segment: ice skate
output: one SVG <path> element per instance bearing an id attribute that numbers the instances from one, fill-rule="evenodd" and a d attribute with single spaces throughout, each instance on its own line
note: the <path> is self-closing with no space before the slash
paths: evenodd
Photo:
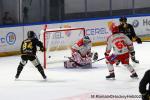
<path id="1" fill-rule="evenodd" d="M 139 60 L 137 60 L 134 58 L 132 58 L 132 62 L 137 63 L 139 63 Z"/>
<path id="2" fill-rule="evenodd" d="M 117 67 L 120 63 L 119 59 L 116 63 L 116 65 Z"/>
<path id="3" fill-rule="evenodd" d="M 17 81 L 19 77 L 19 75 L 17 73 L 15 76 L 15 81 Z"/>
<path id="4" fill-rule="evenodd" d="M 47 78 L 48 77 L 44 75 L 43 78 L 44 79 L 46 80 Z"/>
<path id="5" fill-rule="evenodd" d="M 19 77 L 19 75 L 17 73 L 15 77 L 17 80 Z"/>
<path id="6" fill-rule="evenodd" d="M 109 74 L 111 75 L 106 76 L 106 79 L 110 79 L 115 80 L 115 74 L 113 73 Z"/>
<path id="7" fill-rule="evenodd" d="M 134 73 L 131 75 L 129 76 L 134 79 L 138 79 L 138 75 L 135 73 Z"/>

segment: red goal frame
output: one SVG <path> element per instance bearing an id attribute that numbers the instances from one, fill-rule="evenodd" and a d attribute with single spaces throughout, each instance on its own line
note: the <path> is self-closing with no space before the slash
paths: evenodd
<path id="1" fill-rule="evenodd" d="M 85 28 L 65 28 L 61 29 L 60 27 L 60 29 L 52 30 L 47 30 L 47 25 L 45 25 L 44 30 L 43 36 L 44 48 L 46 49 L 46 33 L 49 32 L 53 32 L 66 31 L 78 30 L 82 30 L 83 31 L 83 35 L 85 35 Z M 44 51 L 44 67 L 46 70 L 46 59 L 47 61 L 46 56 L 46 51 L 45 49 Z"/>

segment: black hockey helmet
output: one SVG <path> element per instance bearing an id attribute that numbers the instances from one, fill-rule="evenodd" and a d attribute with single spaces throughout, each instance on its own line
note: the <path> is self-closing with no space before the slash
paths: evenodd
<path id="1" fill-rule="evenodd" d="M 30 38 L 35 38 L 35 33 L 32 31 L 28 31 L 27 33 L 27 37 Z"/>
<path id="2" fill-rule="evenodd" d="M 120 17 L 119 21 L 122 22 L 127 22 L 127 18 L 123 16 L 124 17 Z"/>

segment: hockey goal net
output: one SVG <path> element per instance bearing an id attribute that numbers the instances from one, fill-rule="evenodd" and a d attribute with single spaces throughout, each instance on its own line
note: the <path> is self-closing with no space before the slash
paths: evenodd
<path id="1" fill-rule="evenodd" d="M 63 62 L 68 59 L 65 57 L 69 57 L 71 56 L 71 52 L 70 47 L 78 40 L 82 38 L 85 34 L 85 29 L 83 28 L 60 28 L 56 29 L 46 29 L 41 31 L 40 35 L 40 39 L 43 43 L 43 44 L 46 49 L 44 52 L 45 53 L 39 54 L 40 56 L 39 55 L 40 60 L 44 67 L 45 68 L 49 67 L 47 66 L 52 66 L 49 64 L 53 64 Z"/>

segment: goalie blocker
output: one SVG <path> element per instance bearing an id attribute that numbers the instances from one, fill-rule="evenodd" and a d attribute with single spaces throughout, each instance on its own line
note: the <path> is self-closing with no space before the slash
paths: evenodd
<path id="1" fill-rule="evenodd" d="M 72 53 L 72 57 L 68 57 L 69 59 L 69 60 L 64 62 L 64 67 L 67 68 L 80 68 L 78 67 L 87 68 L 91 68 L 92 66 L 92 57 L 93 53 L 91 53 L 91 46 L 92 46 L 90 38 L 88 36 L 84 36 L 83 38 L 78 41 L 73 45 L 71 49 Z M 93 60 L 97 60 L 98 59 L 98 55 L 97 53 L 93 55 L 95 55 L 93 58 Z"/>

